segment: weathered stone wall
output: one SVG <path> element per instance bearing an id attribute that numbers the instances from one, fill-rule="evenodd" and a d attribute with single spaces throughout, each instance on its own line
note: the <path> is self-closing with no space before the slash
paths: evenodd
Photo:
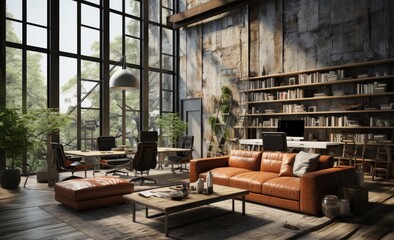
<path id="1" fill-rule="evenodd" d="M 284 0 L 269 0 L 265 1 L 253 1 L 250 7 L 246 6 L 180 29 L 180 98 L 201 97 L 203 101 L 204 123 L 203 130 L 205 144 L 207 148 L 211 135 L 207 122 L 207 118 L 216 111 L 221 86 L 228 85 L 232 89 L 235 101 L 239 101 L 238 86 L 239 80 L 253 74 L 261 75 L 264 69 L 265 73 L 274 72 L 285 72 L 317 68 L 334 65 L 394 57 L 394 3 L 390 0 Z M 206 2 L 208 0 L 180 0 L 180 12 Z"/>

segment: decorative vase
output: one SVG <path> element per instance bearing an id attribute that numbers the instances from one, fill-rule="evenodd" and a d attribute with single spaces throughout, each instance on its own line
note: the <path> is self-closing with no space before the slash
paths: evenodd
<path id="1" fill-rule="evenodd" d="M 196 189 L 198 194 L 202 194 L 204 189 L 204 180 L 200 178 L 199 178 L 196 183 Z"/>
<path id="2" fill-rule="evenodd" d="M 357 186 L 363 186 L 364 184 L 364 172 L 362 168 L 357 167 L 355 170 L 355 177 L 356 175 L 355 184 Z"/>
<path id="3" fill-rule="evenodd" d="M 209 171 L 206 179 L 207 185 L 207 190 L 208 194 L 212 194 L 213 192 L 213 175 L 211 171 Z"/>
<path id="4" fill-rule="evenodd" d="M 348 200 L 346 199 L 341 199 L 339 202 L 340 207 L 340 211 L 339 215 L 342 216 L 348 216 L 350 213 L 350 205 Z"/>
<path id="5" fill-rule="evenodd" d="M 184 199 L 185 198 L 188 197 L 189 193 L 189 191 L 186 185 L 183 185 L 182 190 L 181 190 L 183 194 Z"/>
<path id="6" fill-rule="evenodd" d="M 323 214 L 328 217 L 331 218 L 333 218 L 339 215 L 340 209 L 339 200 L 337 196 L 333 195 L 326 195 L 323 199 L 321 203 L 322 209 Z"/>

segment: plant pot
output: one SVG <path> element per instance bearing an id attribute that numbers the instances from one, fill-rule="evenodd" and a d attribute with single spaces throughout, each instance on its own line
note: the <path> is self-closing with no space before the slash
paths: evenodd
<path id="1" fill-rule="evenodd" d="M 42 170 L 38 170 L 36 171 L 37 181 L 39 183 L 48 183 L 48 176 L 49 176 L 51 180 L 50 182 L 57 182 L 59 178 L 59 173 L 55 170 L 57 169 L 51 169 L 48 175 L 48 170 L 46 169 Z"/>
<path id="2" fill-rule="evenodd" d="M 2 171 L 0 177 L 1 187 L 7 189 L 14 189 L 18 187 L 21 181 L 20 170 L 18 169 L 8 169 Z"/>

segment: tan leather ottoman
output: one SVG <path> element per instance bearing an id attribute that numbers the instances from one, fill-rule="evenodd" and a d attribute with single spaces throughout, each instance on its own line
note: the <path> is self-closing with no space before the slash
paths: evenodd
<path id="1" fill-rule="evenodd" d="M 126 179 L 110 176 L 101 176 L 103 177 L 89 178 L 80 178 L 56 183 L 54 188 L 55 194 L 55 200 L 67 206 L 76 210 L 92 209 L 124 202 L 123 195 L 132 193 L 134 189 L 134 184 Z"/>

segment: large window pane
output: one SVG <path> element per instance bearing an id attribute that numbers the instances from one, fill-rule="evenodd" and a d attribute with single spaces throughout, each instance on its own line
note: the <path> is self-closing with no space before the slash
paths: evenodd
<path id="1" fill-rule="evenodd" d="M 173 9 L 173 0 L 162 0 L 162 6 L 168 8 Z"/>
<path id="2" fill-rule="evenodd" d="M 6 107 L 22 107 L 22 51 L 19 49 L 11 48 L 7 47 L 6 50 L 6 63 L 7 61 L 6 70 Z"/>
<path id="3" fill-rule="evenodd" d="M 59 68 L 60 72 L 59 81 L 60 88 L 59 93 L 59 101 L 60 105 L 58 110 L 63 113 L 70 113 L 73 117 L 72 121 L 70 122 L 70 126 L 66 127 L 67 131 L 61 131 L 62 136 L 61 141 L 65 146 L 65 149 L 77 149 L 77 114 L 76 109 L 78 101 L 78 97 L 77 92 L 78 92 L 77 85 L 77 60 L 73 58 L 64 57 L 60 57 L 59 62 Z"/>
<path id="4" fill-rule="evenodd" d="M 163 69 L 172 71 L 173 69 L 173 58 L 172 56 L 163 54 L 162 57 L 162 63 Z"/>
<path id="5" fill-rule="evenodd" d="M 77 5 L 75 1 L 69 0 L 63 0 L 59 2 L 61 11 L 59 17 L 60 25 L 59 32 L 60 30 L 59 42 L 61 51 L 73 53 L 77 53 Z"/>
<path id="6" fill-rule="evenodd" d="M 31 1 L 33 0 L 28 0 L 27 3 L 27 22 L 33 23 L 44 26 L 47 26 L 47 0 L 37 0 Z"/>
<path id="7" fill-rule="evenodd" d="M 125 12 L 128 14 L 134 15 L 135 16 L 140 17 L 140 13 L 141 9 L 140 2 L 136 0 L 125 0 Z"/>
<path id="8" fill-rule="evenodd" d="M 81 10 L 81 19 L 82 17 L 81 23 L 84 25 L 90 26 L 96 28 L 100 28 L 100 9 L 98 8 L 83 4 L 82 3 Z"/>
<path id="9" fill-rule="evenodd" d="M 27 26 L 27 45 L 29 45 L 43 48 L 47 48 L 47 29 L 45 28 L 28 25 Z"/>
<path id="10" fill-rule="evenodd" d="M 22 43 L 22 23 L 10 20 L 6 20 L 6 41 L 17 43 Z"/>
<path id="11" fill-rule="evenodd" d="M 140 57 L 141 53 L 140 40 L 132 38 L 126 38 L 126 52 L 127 62 L 139 65 L 140 63 Z"/>
<path id="12" fill-rule="evenodd" d="M 82 68 L 81 77 L 82 79 L 97 80 L 99 81 L 100 79 L 100 63 L 98 62 L 87 61 L 81 60 L 81 64 Z"/>
<path id="13" fill-rule="evenodd" d="M 60 57 L 59 65 L 60 73 L 59 79 L 60 83 L 59 82 L 60 87 L 59 96 L 60 108 L 60 112 L 65 113 L 77 105 L 77 101 L 77 60 L 73 58 L 64 57 Z M 73 114 L 77 114 L 74 111 Z"/>
<path id="14" fill-rule="evenodd" d="M 169 16 L 174 14 L 174 12 L 175 11 L 164 8 L 162 8 L 162 16 L 161 23 L 164 25 L 166 25 L 167 21 L 167 17 L 169 17 Z"/>
<path id="15" fill-rule="evenodd" d="M 115 61 L 119 61 L 121 59 L 122 55 L 122 16 L 117 14 L 111 13 L 110 16 L 110 59 Z"/>
<path id="16" fill-rule="evenodd" d="M 141 34 L 140 33 L 140 21 L 130 18 L 126 18 L 126 23 L 125 30 L 126 34 L 132 36 L 137 37 L 139 38 Z"/>
<path id="17" fill-rule="evenodd" d="M 167 112 L 172 112 L 173 110 L 173 94 L 172 92 L 164 91 L 162 93 L 162 111 Z"/>
<path id="18" fill-rule="evenodd" d="M 98 84 L 98 82 L 86 81 L 81 81 L 81 99 L 85 99 L 81 102 L 81 107 L 84 108 L 99 108 L 100 104 L 100 89 L 97 84 Z"/>
<path id="19" fill-rule="evenodd" d="M 111 0 L 110 3 L 110 8 L 118 11 L 122 12 L 122 4 L 123 0 Z"/>
<path id="20" fill-rule="evenodd" d="M 82 55 L 99 57 L 100 55 L 100 31 L 84 27 L 81 27 L 81 53 Z"/>
<path id="21" fill-rule="evenodd" d="M 149 66 L 159 68 L 160 66 L 160 58 L 159 60 L 160 54 L 160 50 L 159 37 L 160 29 L 158 26 L 150 25 L 149 28 Z"/>
<path id="22" fill-rule="evenodd" d="M 96 150 L 95 143 L 96 140 L 100 133 L 98 126 L 98 125 L 93 124 L 94 122 L 99 123 L 100 115 L 100 114 L 99 110 L 91 109 L 82 109 L 81 112 L 81 126 L 80 126 L 82 131 L 81 136 L 82 136 L 81 143 L 82 149 L 89 150 Z"/>
<path id="23" fill-rule="evenodd" d="M 156 72 L 149 72 L 149 121 L 149 125 L 151 125 L 155 124 L 155 119 L 157 118 L 160 113 L 160 73 Z"/>
<path id="24" fill-rule="evenodd" d="M 12 17 L 13 19 L 22 20 L 22 0 L 6 0 L 6 9 L 7 15 L 8 17 Z"/>
<path id="25" fill-rule="evenodd" d="M 156 0 L 149 0 L 149 20 L 155 22 L 159 23 L 160 11 L 159 13 L 160 5 L 160 1 Z"/>
<path id="26" fill-rule="evenodd" d="M 172 30 L 163 28 L 162 35 L 162 53 L 169 54 L 169 55 L 173 55 L 174 50 L 173 49 L 173 32 Z"/>
<path id="27" fill-rule="evenodd" d="M 173 88 L 173 76 L 169 74 L 163 74 L 162 87 L 163 90 L 171 90 L 172 92 Z"/>
<path id="28" fill-rule="evenodd" d="M 47 108 L 47 55 L 43 53 L 33 52 L 29 51 L 27 54 L 27 98 L 27 109 L 36 108 Z"/>

